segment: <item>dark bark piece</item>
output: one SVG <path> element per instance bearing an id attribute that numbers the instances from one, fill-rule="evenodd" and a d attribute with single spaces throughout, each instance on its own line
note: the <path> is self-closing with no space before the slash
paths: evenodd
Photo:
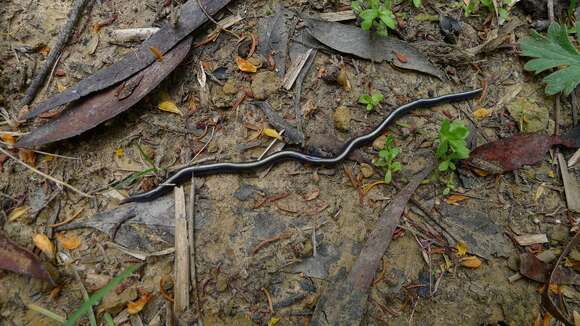
<path id="1" fill-rule="evenodd" d="M 542 134 L 520 134 L 493 142 L 482 145 L 478 147 L 471 152 L 470 157 L 464 162 L 468 165 L 493 174 L 499 174 L 515 170 L 524 165 L 533 165 L 543 160 L 546 153 L 553 145 L 562 145 L 573 148 L 578 147 L 578 140 L 576 135 L 578 127 L 571 131 L 571 132 L 564 136 L 550 136 Z"/>
<path id="2" fill-rule="evenodd" d="M 532 253 L 522 253 L 520 256 L 520 274 L 528 278 L 537 282 L 544 283 L 546 282 L 550 272 L 553 268 L 553 266 L 544 262 L 543 262 Z M 568 284 L 579 285 L 580 279 L 577 273 L 567 268 L 558 267 L 555 271 L 552 278 L 552 283 L 561 284 Z"/>
<path id="3" fill-rule="evenodd" d="M 98 93 L 83 99 L 57 117 L 23 137 L 16 143 L 15 147 L 33 147 L 72 137 L 91 129 L 103 122 L 112 118 L 130 108 L 157 86 L 168 75 L 178 66 L 188 53 L 191 46 L 192 38 L 188 37 L 165 55 L 162 61 L 157 61 L 121 85 L 111 87 Z"/>
<path id="4" fill-rule="evenodd" d="M 305 19 L 308 33 L 323 44 L 339 52 L 350 54 L 366 59 L 378 62 L 387 61 L 398 68 L 413 70 L 425 73 L 436 77 L 442 80 L 444 79 L 443 73 L 436 67 L 430 63 L 426 57 L 408 43 L 391 37 L 382 37 L 353 26 L 332 22 L 323 21 L 312 19 Z"/>
<path id="5" fill-rule="evenodd" d="M 291 125 L 277 113 L 273 110 L 270 104 L 266 102 L 254 102 L 254 104 L 262 110 L 266 117 L 269 123 L 275 128 L 279 130 L 284 129 L 285 131 L 282 136 L 285 142 L 289 144 L 298 144 L 303 145 L 305 137 L 303 133 L 301 132 L 295 127 Z"/>
<path id="6" fill-rule="evenodd" d="M 364 313 L 368 296 L 368 290 L 373 280 L 380 263 L 381 259 L 388 247 L 394 230 L 398 224 L 401 216 L 407 203 L 421 182 L 433 169 L 432 164 L 413 178 L 397 195 L 384 211 L 368 239 L 347 278 L 342 282 L 330 283 L 332 287 L 323 293 L 319 300 L 310 323 L 311 326 L 326 325 L 359 325 Z"/>
<path id="7" fill-rule="evenodd" d="M 207 21 L 207 17 L 198 5 L 198 0 L 190 0 L 181 7 L 179 20 L 175 26 L 168 24 L 140 45 L 137 50 L 125 56 L 118 62 L 82 80 L 74 86 L 52 97 L 36 106 L 29 112 L 19 118 L 24 119 L 29 119 L 58 106 L 77 100 L 84 96 L 104 89 L 129 78 L 145 68 L 157 59 L 151 51 L 152 47 L 165 54 L 184 38 Z M 209 15 L 214 15 L 232 0 L 200 0 Z"/>
<path id="8" fill-rule="evenodd" d="M 13 241 L 8 238 L 3 232 L 0 232 L 0 269 L 7 270 L 17 273 L 28 275 L 35 278 L 46 280 L 54 284 L 53 279 L 38 258 L 31 252 L 23 248 Z"/>
<path id="9" fill-rule="evenodd" d="M 286 70 L 286 60 L 288 53 L 289 35 L 289 31 L 287 23 L 294 17 L 294 13 L 282 7 L 278 7 L 274 16 L 271 16 L 260 19 L 258 26 L 258 32 L 259 38 L 258 53 L 265 58 L 272 54 L 277 69 L 277 73 L 280 78 L 284 77 Z"/>

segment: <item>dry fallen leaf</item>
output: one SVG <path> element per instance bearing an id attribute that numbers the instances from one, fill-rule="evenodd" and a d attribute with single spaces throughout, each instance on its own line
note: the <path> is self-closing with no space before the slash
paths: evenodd
<path id="1" fill-rule="evenodd" d="M 467 199 L 469 197 L 459 194 L 453 194 L 446 197 L 445 200 L 448 204 L 454 204 L 462 201 Z"/>
<path id="2" fill-rule="evenodd" d="M 307 201 L 311 201 L 319 197 L 320 193 L 320 189 L 315 189 L 315 190 L 304 196 L 304 200 Z"/>
<path id="3" fill-rule="evenodd" d="M 163 53 L 156 48 L 154 47 L 149 47 L 150 51 L 152 52 L 156 59 L 156 60 L 160 62 L 163 61 Z"/>
<path id="4" fill-rule="evenodd" d="M 36 156 L 34 152 L 30 150 L 26 149 L 19 149 L 18 155 L 19 153 L 19 158 L 26 163 L 31 166 L 35 166 L 36 164 Z"/>
<path id="5" fill-rule="evenodd" d="M 18 207 L 12 210 L 8 217 L 8 221 L 11 222 L 12 222 L 26 215 L 28 212 L 30 208 L 27 206 L 20 206 L 22 207 Z"/>
<path id="6" fill-rule="evenodd" d="M 276 317 L 270 317 L 272 318 L 268 321 L 267 325 L 270 326 L 275 326 L 280 320 L 280 318 Z"/>
<path id="7" fill-rule="evenodd" d="M 55 253 L 55 249 L 53 244 L 49 238 L 46 235 L 42 234 L 37 234 L 33 236 L 33 241 L 36 247 L 37 247 L 46 255 L 50 258 L 53 258 Z"/>
<path id="8" fill-rule="evenodd" d="M 479 120 L 489 117 L 492 113 L 492 111 L 484 108 L 480 108 L 473 112 L 474 117 Z"/>
<path id="9" fill-rule="evenodd" d="M 58 241 L 64 249 L 71 250 L 78 248 L 81 244 L 81 239 L 78 237 L 74 235 L 68 236 L 66 236 L 62 233 L 58 233 L 56 236 Z"/>
<path id="10" fill-rule="evenodd" d="M 479 268 L 480 267 L 482 263 L 480 259 L 478 257 L 472 256 L 468 256 L 461 259 L 461 265 L 468 268 L 475 269 Z"/>
<path id="11" fill-rule="evenodd" d="M 0 139 L 10 145 L 12 145 L 16 143 L 16 140 L 14 136 L 9 134 L 2 134 L 4 135 L 0 135 Z"/>
<path id="12" fill-rule="evenodd" d="M 462 257 L 466 255 L 468 250 L 467 244 L 465 242 L 461 241 L 458 241 L 456 245 L 457 255 L 458 257 Z"/>
<path id="13" fill-rule="evenodd" d="M 236 60 L 236 65 L 237 63 L 239 69 L 244 72 L 248 72 L 253 73 L 257 72 L 257 67 L 253 64 L 247 60 L 240 57 L 237 57 Z"/>
<path id="14" fill-rule="evenodd" d="M 115 151 L 115 155 L 120 158 L 124 156 L 125 154 L 124 149 L 122 148 L 117 148 Z"/>
<path id="15" fill-rule="evenodd" d="M 174 101 L 170 100 L 166 100 L 159 103 L 158 107 L 160 110 L 168 112 L 173 113 L 180 115 L 184 115 L 183 114 L 179 109 Z"/>
<path id="16" fill-rule="evenodd" d="M 150 299 L 152 295 L 150 294 L 152 293 L 145 292 L 138 300 L 133 302 L 129 302 L 127 305 L 127 312 L 130 314 L 138 314 L 144 307 Z"/>
<path id="17" fill-rule="evenodd" d="M 268 137 L 273 138 L 280 140 L 282 140 L 282 138 L 279 133 L 275 130 L 270 128 L 265 128 L 262 130 L 262 134 Z"/>

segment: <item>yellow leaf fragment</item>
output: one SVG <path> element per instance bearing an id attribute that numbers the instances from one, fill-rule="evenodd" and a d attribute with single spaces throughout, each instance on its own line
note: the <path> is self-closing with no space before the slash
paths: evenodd
<path id="1" fill-rule="evenodd" d="M 239 69 L 243 72 L 248 72 L 253 73 L 257 72 L 257 67 L 253 64 L 247 60 L 244 59 L 240 57 L 237 57 L 236 59 L 236 63 Z"/>
<path id="2" fill-rule="evenodd" d="M 183 114 L 179 109 L 174 101 L 170 100 L 166 100 L 159 103 L 158 107 L 160 110 L 168 112 L 173 113 L 180 115 L 184 115 Z"/>
<path id="3" fill-rule="evenodd" d="M 37 247 L 46 255 L 50 258 L 54 257 L 55 249 L 53 244 L 49 238 L 44 234 L 37 234 L 33 236 L 33 241 L 36 247 Z"/>
<path id="4" fill-rule="evenodd" d="M 12 210 L 8 217 L 8 221 L 11 222 L 12 222 L 26 215 L 28 212 L 30 208 L 31 207 L 25 206 L 20 206 L 22 207 L 18 207 Z"/>
<path id="5" fill-rule="evenodd" d="M 270 128 L 265 128 L 262 130 L 262 134 L 266 136 L 271 138 L 275 138 L 279 140 L 282 140 L 282 138 L 279 133 L 275 130 Z"/>
<path id="6" fill-rule="evenodd" d="M 268 326 L 274 326 L 279 322 L 280 318 L 276 317 L 271 317 L 271 318 L 268 322 Z"/>
<path id="7" fill-rule="evenodd" d="M 466 200 L 468 197 L 464 195 L 458 194 L 453 194 L 446 197 L 445 200 L 448 204 L 453 204 Z"/>
<path id="8" fill-rule="evenodd" d="M 156 60 L 160 62 L 163 61 L 163 53 L 161 51 L 154 47 L 149 47 L 150 51 L 152 52 L 156 59 Z"/>
<path id="9" fill-rule="evenodd" d="M 462 241 L 458 241 L 456 245 L 457 255 L 458 257 L 462 257 L 466 255 L 468 250 L 468 247 L 466 243 Z"/>
<path id="10" fill-rule="evenodd" d="M 78 248 L 81 244 L 81 239 L 78 237 L 74 235 L 68 236 L 69 237 L 66 236 L 62 233 L 58 233 L 56 236 L 58 241 L 64 249 L 71 250 Z"/>
<path id="11" fill-rule="evenodd" d="M 461 265 L 467 268 L 476 269 L 480 267 L 482 263 L 480 259 L 478 257 L 472 256 L 468 256 L 461 259 Z"/>
<path id="12" fill-rule="evenodd" d="M 473 112 L 473 114 L 476 119 L 481 120 L 490 116 L 491 116 L 492 112 L 493 111 L 483 108 L 479 108 Z"/>
<path id="13" fill-rule="evenodd" d="M 16 142 L 16 140 L 14 136 L 9 134 L 2 134 L 1 136 L 0 134 L 0 139 L 10 145 L 14 145 Z"/>
<path id="14" fill-rule="evenodd" d="M 152 295 L 150 294 L 152 293 L 145 292 L 138 300 L 133 302 L 129 302 L 127 305 L 127 312 L 130 314 L 138 314 L 144 307 L 150 299 Z"/>
<path id="15" fill-rule="evenodd" d="M 122 148 L 117 148 L 115 151 L 115 155 L 120 158 L 124 156 L 125 154 L 124 149 Z"/>
<path id="16" fill-rule="evenodd" d="M 580 326 L 580 313 L 578 313 L 578 312 L 574 310 L 573 313 L 573 317 L 575 326 Z"/>

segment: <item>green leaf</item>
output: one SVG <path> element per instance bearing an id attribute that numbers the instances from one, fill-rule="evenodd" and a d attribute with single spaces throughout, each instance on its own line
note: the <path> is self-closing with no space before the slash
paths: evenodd
<path id="1" fill-rule="evenodd" d="M 402 167 L 400 162 L 394 162 L 391 166 L 391 170 L 394 172 L 396 172 L 400 171 Z"/>
<path id="2" fill-rule="evenodd" d="M 449 167 L 451 170 L 455 170 L 456 168 L 455 164 L 451 161 L 449 161 Z"/>
<path id="3" fill-rule="evenodd" d="M 422 0 L 413 0 L 413 3 L 416 8 L 417 8 L 421 7 L 422 3 Z"/>
<path id="4" fill-rule="evenodd" d="M 392 180 L 392 174 L 391 170 L 386 170 L 385 173 L 384 180 L 386 184 L 390 184 Z"/>
<path id="5" fill-rule="evenodd" d="M 392 158 L 393 159 L 395 159 L 400 153 L 401 152 L 399 148 L 394 148 L 391 150 Z"/>
<path id="6" fill-rule="evenodd" d="M 376 92 L 372 94 L 371 99 L 373 104 L 376 105 L 380 104 L 384 98 L 384 96 L 380 93 Z"/>
<path id="7" fill-rule="evenodd" d="M 376 17 L 377 18 L 379 14 L 379 13 L 378 9 L 368 9 L 362 11 L 359 16 L 362 19 L 361 26 L 362 29 L 368 31 L 371 27 Z"/>
<path id="8" fill-rule="evenodd" d="M 103 317 L 104 317 L 105 322 L 107 326 L 115 326 L 114 321 L 109 312 L 105 313 Z"/>
<path id="9" fill-rule="evenodd" d="M 373 111 L 374 106 L 370 103 L 368 104 L 367 105 L 367 111 L 369 112 Z"/>
<path id="10" fill-rule="evenodd" d="M 385 11 L 381 11 L 379 15 L 379 19 L 389 28 L 394 29 L 396 29 L 396 22 L 395 18 L 393 14 L 390 10 L 383 10 Z"/>
<path id="11" fill-rule="evenodd" d="M 362 5 L 361 5 L 360 1 L 353 1 L 351 5 L 352 8 L 355 13 L 359 13 L 363 11 Z"/>
<path id="12" fill-rule="evenodd" d="M 368 95 L 363 95 L 359 97 L 358 102 L 361 104 L 370 104 L 372 102 L 372 98 Z"/>
<path id="13" fill-rule="evenodd" d="M 108 293 L 115 288 L 120 284 L 128 277 L 142 266 L 144 264 L 137 264 L 135 265 L 131 265 L 128 267 L 120 274 L 114 278 L 104 287 L 99 290 L 89 297 L 89 299 L 82 304 L 80 308 L 75 311 L 66 322 L 64 326 L 74 326 L 77 320 L 78 320 L 91 309 L 91 307 L 98 304 L 106 295 Z"/>
<path id="14" fill-rule="evenodd" d="M 444 157 L 445 155 L 448 151 L 449 147 L 449 143 L 447 139 L 441 139 L 439 142 L 436 153 L 436 156 L 439 158 Z"/>
<path id="15" fill-rule="evenodd" d="M 522 51 L 522 55 L 533 58 L 523 68 L 529 71 L 532 71 L 537 74 L 552 68 L 558 68 L 559 70 L 550 74 L 542 80 L 547 84 L 545 91 L 547 95 L 553 95 L 563 91 L 565 95 L 569 95 L 580 82 L 580 55 L 569 39 L 567 29 L 557 23 L 552 23 L 548 30 L 547 36 L 543 36 L 532 30 L 531 36 L 520 43 Z"/>
<path id="16" fill-rule="evenodd" d="M 442 162 L 438 165 L 438 166 L 439 171 L 443 171 L 441 172 L 448 170 L 449 166 L 449 161 L 444 161 Z"/>

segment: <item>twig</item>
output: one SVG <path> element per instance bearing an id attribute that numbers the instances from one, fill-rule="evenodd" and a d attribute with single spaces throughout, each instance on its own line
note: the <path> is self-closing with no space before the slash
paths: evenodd
<path id="1" fill-rule="evenodd" d="M 199 283 L 197 273 L 197 265 L 196 238 L 195 226 L 196 222 L 195 205 L 195 179 L 193 173 L 191 178 L 190 201 L 190 213 L 188 226 L 190 238 L 189 240 L 190 258 L 190 272 L 191 284 L 194 288 L 198 313 L 198 320 L 202 321 L 202 308 L 199 289 Z"/>
<path id="2" fill-rule="evenodd" d="M 210 138 L 205 144 L 200 151 L 198 151 L 190 161 L 190 164 L 194 162 L 197 157 L 203 152 L 212 140 L 214 136 L 215 130 L 215 125 L 212 129 L 212 134 L 211 132 Z"/>
<path id="3" fill-rule="evenodd" d="M 51 49 L 47 59 L 44 64 L 39 74 L 34 78 L 26 92 L 24 97 L 22 100 L 22 105 L 30 104 L 37 94 L 39 89 L 43 84 L 48 74 L 60 56 L 62 51 L 69 39 L 78 21 L 85 6 L 90 0 L 75 0 L 67 22 L 59 34 L 55 46 Z"/>
<path id="4" fill-rule="evenodd" d="M 70 185 L 51 176 L 46 174 L 35 168 L 22 161 L 1 147 L 0 148 L 0 152 L 1 152 L 22 165 L 29 169 L 45 178 L 54 182 L 60 185 L 68 188 L 79 194 L 84 197 L 90 198 L 94 197 L 90 195 L 85 193 L 78 189 Z"/>
<path id="5" fill-rule="evenodd" d="M 276 143 L 277 142 L 277 138 L 274 138 L 272 141 L 263 153 L 259 156 L 258 160 L 261 160 L 270 150 Z M 280 131 L 279 135 L 282 136 L 285 131 L 284 129 Z"/>
<path id="6" fill-rule="evenodd" d="M 75 268 L 71 266 L 71 268 L 76 279 L 79 282 L 84 301 L 89 301 L 89 295 L 82 281 L 80 276 Z M 89 318 L 91 325 L 97 325 L 96 319 L 92 306 L 92 304 L 89 309 Z"/>
<path id="7" fill-rule="evenodd" d="M 174 300 L 175 298 L 174 313 L 177 315 L 185 311 L 189 308 L 189 290 L 190 286 L 189 265 L 189 250 L 187 228 L 185 197 L 184 191 L 182 187 L 174 187 L 175 201 L 175 264 L 174 268 L 175 278 L 175 289 Z"/>
<path id="8" fill-rule="evenodd" d="M 46 225 L 51 228 L 55 228 L 69 223 L 78 217 L 80 214 L 84 209 L 85 208 L 82 208 L 74 214 L 69 218 L 64 221 L 57 223 L 51 224 Z"/>
<path id="9" fill-rule="evenodd" d="M 548 0 L 547 3 L 548 16 L 549 18 L 550 24 L 554 23 L 555 19 L 554 14 L 554 4 L 553 0 Z"/>

